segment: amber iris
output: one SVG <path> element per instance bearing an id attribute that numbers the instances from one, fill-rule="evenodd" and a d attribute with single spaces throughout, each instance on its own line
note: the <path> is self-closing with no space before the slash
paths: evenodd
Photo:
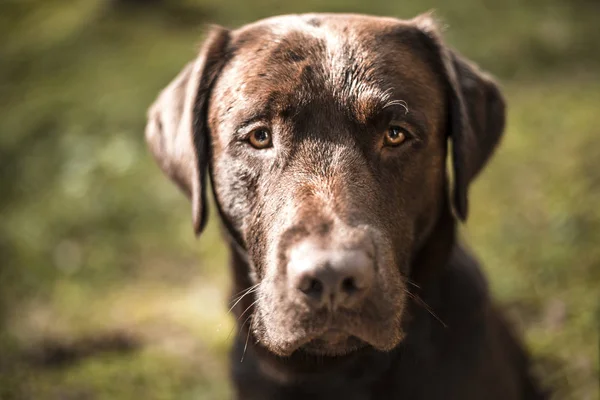
<path id="1" fill-rule="evenodd" d="M 398 126 L 390 125 L 385 134 L 384 141 L 385 146 L 398 146 L 406 140 L 407 136 L 406 130 Z"/>
<path id="2" fill-rule="evenodd" d="M 272 146 L 272 138 L 271 134 L 268 129 L 263 128 L 259 128 L 252 131 L 249 137 L 249 142 L 254 148 L 259 149 L 264 149 Z"/>

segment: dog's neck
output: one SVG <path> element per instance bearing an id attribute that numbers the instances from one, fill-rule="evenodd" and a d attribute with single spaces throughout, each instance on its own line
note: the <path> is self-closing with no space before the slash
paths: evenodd
<path id="1" fill-rule="evenodd" d="M 260 371 L 260 375 L 265 379 L 282 384 L 301 381 L 307 384 L 311 382 L 320 385 L 324 382 L 334 385 L 337 380 L 351 377 L 354 382 L 380 380 L 396 357 L 408 347 L 418 347 L 423 345 L 421 341 L 430 335 L 430 331 L 437 324 L 438 329 L 443 323 L 431 317 L 436 315 L 433 309 L 441 301 L 436 281 L 448 262 L 455 243 L 455 220 L 449 208 L 444 208 L 430 234 L 421 247 L 414 255 L 410 275 L 412 297 L 409 301 L 404 323 L 408 339 L 390 352 L 380 352 L 368 347 L 344 357 L 318 357 L 301 352 L 297 352 L 286 358 L 277 356 L 256 342 L 240 314 L 250 306 L 255 299 L 251 296 L 245 296 L 238 305 L 234 313 L 238 319 L 238 335 L 232 355 L 232 364 L 234 371 L 242 368 L 255 374 Z M 234 293 L 239 293 L 253 285 L 248 275 L 249 267 L 247 257 L 239 245 L 230 239 L 231 259 L 234 276 Z M 365 365 L 370 365 L 368 369 L 360 367 Z"/>

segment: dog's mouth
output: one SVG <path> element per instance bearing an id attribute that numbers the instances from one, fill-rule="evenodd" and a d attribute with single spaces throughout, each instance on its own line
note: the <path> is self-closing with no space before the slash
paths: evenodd
<path id="1" fill-rule="evenodd" d="M 335 344 L 340 342 L 344 340 L 348 337 L 348 334 L 344 331 L 340 329 L 338 329 L 332 328 L 325 331 L 318 339 L 328 343 Z"/>
<path id="2" fill-rule="evenodd" d="M 368 347 L 383 351 L 393 348 L 403 336 L 398 323 L 393 322 L 399 318 L 387 318 L 385 322 L 365 320 L 354 313 L 350 315 L 325 313 L 308 316 L 309 323 L 301 318 L 285 320 L 290 324 L 278 322 L 278 327 L 284 329 L 279 331 L 280 335 L 274 336 L 273 331 L 279 330 L 275 328 L 254 330 L 263 333 L 258 335 L 262 342 L 275 353 L 281 356 L 290 356 L 297 351 L 318 356 L 324 356 L 335 357 L 347 355 L 361 349 Z"/>
<path id="3" fill-rule="evenodd" d="M 300 347 L 299 349 L 307 353 L 326 356 L 338 356 L 345 355 L 364 347 L 368 346 L 368 343 L 353 335 L 343 330 L 334 328 L 327 330 L 321 335 L 309 341 Z"/>

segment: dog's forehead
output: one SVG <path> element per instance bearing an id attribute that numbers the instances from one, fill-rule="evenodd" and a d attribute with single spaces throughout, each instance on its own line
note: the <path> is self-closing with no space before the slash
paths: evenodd
<path id="1" fill-rule="evenodd" d="M 233 46 L 239 64 L 243 64 L 246 75 L 251 76 L 253 67 L 262 70 L 260 76 L 283 69 L 301 61 L 312 62 L 313 66 L 320 64 L 327 73 L 327 78 L 333 81 L 337 74 L 349 75 L 348 67 L 360 66 L 364 72 L 373 72 L 390 66 L 385 64 L 397 53 L 403 52 L 402 59 L 395 60 L 400 64 L 415 63 L 416 43 L 412 43 L 407 33 L 416 29 L 414 25 L 409 22 L 386 18 L 350 15 L 309 14 L 298 16 L 283 16 L 266 19 L 246 26 L 234 32 Z"/>
<path id="2" fill-rule="evenodd" d="M 318 101 L 325 103 L 336 102 L 341 108 L 349 110 L 359 120 L 365 120 L 377 109 L 392 101 L 401 100 L 409 108 L 428 114 L 428 109 L 443 106 L 442 91 L 439 78 L 423 56 L 423 46 L 415 33 L 417 29 L 413 23 L 390 18 L 370 17 L 349 15 L 307 14 L 309 15 L 273 17 L 241 28 L 232 34 L 232 58 L 223 73 L 225 85 L 216 104 L 226 104 L 228 110 L 247 109 L 251 102 L 256 109 L 278 108 L 275 112 Z"/>
<path id="3" fill-rule="evenodd" d="M 268 18 L 244 26 L 233 32 L 237 35 L 251 34 L 258 31 L 262 34 L 269 32 L 275 36 L 284 35 L 293 32 L 302 32 L 307 36 L 322 37 L 329 34 L 337 36 L 344 36 L 356 34 L 369 36 L 388 31 L 395 28 L 402 27 L 417 27 L 418 24 L 410 20 L 402 20 L 386 17 L 382 17 L 354 14 L 338 14 L 316 13 L 315 14 L 285 15 Z"/>

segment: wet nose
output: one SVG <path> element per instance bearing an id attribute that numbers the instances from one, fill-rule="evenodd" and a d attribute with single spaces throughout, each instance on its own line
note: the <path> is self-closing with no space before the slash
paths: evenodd
<path id="1" fill-rule="evenodd" d="M 288 276 L 290 284 L 290 289 L 316 307 L 327 306 L 333 309 L 340 307 L 353 308 L 359 305 L 361 301 L 369 291 L 373 283 L 375 272 L 373 259 L 367 251 L 359 248 L 353 249 L 323 249 L 312 243 L 303 243 L 294 247 L 290 253 L 288 268 Z"/>

